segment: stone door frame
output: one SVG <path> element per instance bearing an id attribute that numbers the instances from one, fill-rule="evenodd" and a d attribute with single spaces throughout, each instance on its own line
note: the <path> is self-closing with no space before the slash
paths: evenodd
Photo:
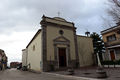
<path id="1" fill-rule="evenodd" d="M 110 49 L 109 51 L 108 49 L 109 56 L 109 60 L 113 60 L 111 59 L 111 55 L 110 51 L 114 51 L 114 55 L 116 60 L 116 53 L 115 49 Z"/>
<path id="2" fill-rule="evenodd" d="M 58 49 L 61 48 L 66 48 L 66 58 L 67 56 L 66 61 L 66 67 L 69 67 L 70 65 L 70 60 L 71 62 L 70 55 L 70 41 L 63 36 L 59 36 L 61 37 L 57 37 L 57 38 L 53 40 L 54 44 L 54 54 L 56 65 L 55 66 L 59 69 L 60 68 L 59 65 L 59 58 L 58 53 L 59 55 Z M 62 38 L 66 40 L 64 41 L 59 41 L 59 38 Z M 59 45 L 63 46 L 65 47 L 59 47 Z"/>

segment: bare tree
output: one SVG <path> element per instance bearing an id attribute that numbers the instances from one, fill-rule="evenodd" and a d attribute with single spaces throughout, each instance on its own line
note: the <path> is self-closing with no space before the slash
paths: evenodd
<path id="1" fill-rule="evenodd" d="M 119 7 L 120 7 L 120 0 L 113 0 L 114 3 Z"/>
<path id="2" fill-rule="evenodd" d="M 110 3 L 110 8 L 108 9 L 108 13 L 112 16 L 115 23 L 118 23 L 116 25 L 120 23 L 120 0 L 108 0 L 111 4 Z"/>
<path id="3" fill-rule="evenodd" d="M 103 21 L 103 25 L 102 28 L 105 29 L 112 27 L 113 27 L 113 23 L 115 22 L 111 21 L 111 19 L 108 19 L 108 18 L 104 16 L 100 16 Z"/>

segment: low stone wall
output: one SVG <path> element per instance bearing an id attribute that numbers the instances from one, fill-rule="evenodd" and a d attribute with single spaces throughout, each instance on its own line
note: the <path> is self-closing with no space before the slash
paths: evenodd
<path id="1" fill-rule="evenodd" d="M 119 68 L 120 66 L 120 65 L 103 65 L 103 67 L 105 67 L 110 68 L 108 67 L 113 68 Z"/>

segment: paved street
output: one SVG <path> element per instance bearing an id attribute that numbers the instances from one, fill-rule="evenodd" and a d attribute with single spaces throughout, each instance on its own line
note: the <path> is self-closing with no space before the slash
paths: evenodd
<path id="1" fill-rule="evenodd" d="M 0 72 L 0 80 L 89 80 L 91 79 L 76 78 L 74 77 L 65 76 L 59 75 L 48 73 L 43 73 L 39 74 L 26 71 L 21 71 L 14 69 L 7 69 L 9 70 L 1 71 Z M 92 78 L 91 80 L 94 80 Z"/>

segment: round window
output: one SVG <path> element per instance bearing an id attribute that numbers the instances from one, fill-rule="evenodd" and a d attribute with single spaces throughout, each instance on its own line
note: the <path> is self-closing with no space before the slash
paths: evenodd
<path id="1" fill-rule="evenodd" d="M 64 34 L 63 30 L 59 30 L 59 34 L 63 35 Z"/>

